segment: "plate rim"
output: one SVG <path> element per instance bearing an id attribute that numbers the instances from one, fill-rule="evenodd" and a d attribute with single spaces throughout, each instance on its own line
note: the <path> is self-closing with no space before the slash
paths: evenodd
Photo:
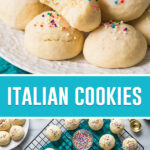
<path id="1" fill-rule="evenodd" d="M 80 57 L 80 55 L 70 60 L 58 61 L 51 61 L 40 59 L 36 57 L 31 55 L 25 48 L 23 40 L 24 38 L 24 32 L 22 31 L 13 29 L 5 25 L 0 21 L 0 29 L 1 31 L 0 36 L 2 40 L 1 39 L 0 48 L 0 56 L 13 65 L 31 74 L 44 75 L 76 75 L 74 74 L 81 75 L 111 75 L 115 74 L 119 75 L 134 74 L 150 74 L 150 69 L 148 69 L 150 65 L 150 53 L 149 46 L 148 51 L 149 49 L 148 55 L 144 58 L 146 58 L 143 63 L 142 62 L 140 67 L 140 65 L 136 65 L 130 68 L 118 69 L 108 69 L 96 67 L 90 64 L 83 60 L 83 56 L 81 55 Z M 25 74 L 27 73 L 23 73 L 21 74 Z"/>
<path id="2" fill-rule="evenodd" d="M 29 119 L 26 119 L 25 125 L 23 127 L 26 125 L 25 135 L 24 136 L 22 140 L 18 142 L 13 141 L 15 143 L 14 146 L 12 146 L 10 145 L 12 141 L 12 139 L 11 140 L 10 144 L 6 146 L 2 147 L 1 145 L 0 148 L 2 150 L 11 150 L 18 147 L 20 145 L 21 145 L 23 141 L 24 141 L 27 136 L 29 131 L 30 121 Z M 11 147 L 10 148 L 10 146 L 11 146 Z"/>

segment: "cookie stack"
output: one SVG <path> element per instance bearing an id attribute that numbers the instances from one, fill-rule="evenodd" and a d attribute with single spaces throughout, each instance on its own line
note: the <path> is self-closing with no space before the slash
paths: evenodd
<path id="1" fill-rule="evenodd" d="M 0 7 L 0 17 L 4 22 L 12 27 L 19 29 L 25 29 L 25 47 L 31 54 L 39 58 L 52 61 L 55 60 L 59 61 L 74 58 L 83 51 L 84 57 L 89 63 L 102 68 L 125 68 L 134 66 L 143 60 L 146 54 L 148 45 L 150 45 L 150 0 L 39 0 L 5 0 Z M 89 34 L 87 38 L 85 36 L 85 31 Z M 7 10 L 8 2 L 10 10 Z"/>
<path id="2" fill-rule="evenodd" d="M 16 29 L 24 30 L 27 23 L 28 23 L 37 15 L 43 12 L 44 11 L 49 10 L 49 8 L 47 6 L 43 5 L 38 1 L 40 0 L 4 0 L 6 1 L 0 0 L 0 19 L 4 21 L 3 22 L 11 27 L 15 28 Z"/>
<path id="3" fill-rule="evenodd" d="M 0 146 L 6 146 L 10 144 L 11 140 L 11 139 L 16 142 L 20 141 L 24 136 L 24 130 L 22 126 L 25 124 L 26 120 L 24 119 L 11 119 L 13 120 L 7 119 L 1 119 L 0 122 Z"/>

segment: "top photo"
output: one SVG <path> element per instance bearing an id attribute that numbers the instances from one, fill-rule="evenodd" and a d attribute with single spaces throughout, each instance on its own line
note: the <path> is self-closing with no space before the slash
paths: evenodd
<path id="1" fill-rule="evenodd" d="M 0 0 L 0 74 L 70 74 L 93 74 L 97 75 L 106 74 L 150 74 L 150 0 L 4 0 Z"/>

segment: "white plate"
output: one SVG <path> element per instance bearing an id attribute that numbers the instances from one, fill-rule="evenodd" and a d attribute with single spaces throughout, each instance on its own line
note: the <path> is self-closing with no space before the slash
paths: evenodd
<path id="1" fill-rule="evenodd" d="M 12 140 L 11 141 L 9 145 L 8 146 L 2 147 L 0 145 L 0 150 L 11 150 L 15 148 L 21 144 L 23 142 L 27 135 L 29 128 L 29 120 L 26 120 L 26 122 L 24 126 L 23 127 L 25 134 L 22 140 L 18 142 L 16 142 Z"/>
<path id="2" fill-rule="evenodd" d="M 65 61 L 48 61 L 39 59 L 31 55 L 25 50 L 24 43 L 24 33 L 21 31 L 17 31 L 8 27 L 2 23 L 0 21 L 0 56 L 7 60 L 9 62 L 22 69 L 31 73 L 40 74 L 149 74 L 150 72 L 150 52 L 149 50 L 146 56 L 146 57 L 143 62 L 136 66 L 131 68 L 123 69 L 108 69 L 98 68 L 87 63 L 84 59 L 82 54 L 75 58 L 71 60 Z"/>

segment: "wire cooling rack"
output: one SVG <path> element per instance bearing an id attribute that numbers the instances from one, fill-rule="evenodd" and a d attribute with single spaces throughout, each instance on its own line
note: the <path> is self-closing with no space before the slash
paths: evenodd
<path id="1" fill-rule="evenodd" d="M 64 134 L 63 133 L 64 138 L 63 136 L 63 142 L 62 140 L 57 142 L 57 145 L 61 144 L 61 148 L 58 149 L 67 150 L 73 150 L 75 149 L 72 145 L 71 135 L 70 137 L 69 132 L 64 132 L 67 131 L 64 125 L 65 121 L 66 120 L 62 119 L 58 120 L 54 119 L 50 121 L 45 127 L 31 142 L 24 150 L 39 150 L 43 149 L 44 146 L 49 144 L 50 142 L 50 141 L 45 135 L 46 130 L 48 126 L 52 125 L 56 125 L 56 126 L 60 127 L 60 128 Z M 134 138 L 133 137 L 127 130 L 125 130 L 120 134 L 118 136 L 121 142 L 122 143 L 123 140 L 129 137 L 130 137 Z M 81 123 L 83 122 L 87 122 L 88 125 L 88 120 L 81 120 L 80 127 L 81 128 L 86 129 L 88 128 Z M 144 148 L 137 140 L 138 144 L 138 150 L 144 150 Z M 106 124 L 110 121 L 109 120 L 105 120 L 104 129 L 108 130 L 108 126 L 105 125 Z M 97 150 L 99 149 L 96 145 L 92 145 L 94 146 L 89 150 Z M 116 145 L 119 147 L 117 148 L 114 149 L 117 150 L 122 147 L 121 144 L 120 145 Z M 95 137 L 94 137 L 96 141 L 99 141 L 99 138 Z"/>

